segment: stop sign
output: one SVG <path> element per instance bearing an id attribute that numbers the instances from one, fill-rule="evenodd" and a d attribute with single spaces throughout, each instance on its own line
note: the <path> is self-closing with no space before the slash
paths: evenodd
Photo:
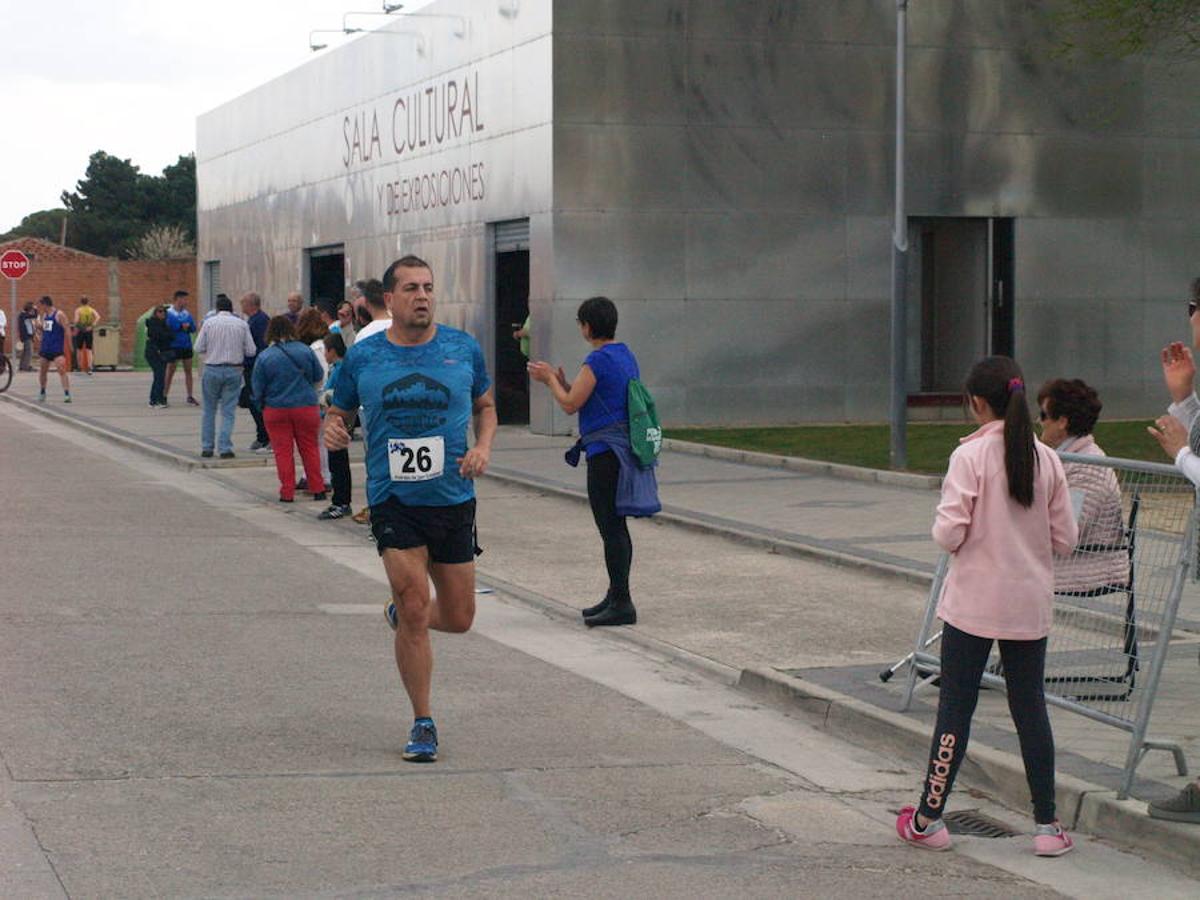
<path id="1" fill-rule="evenodd" d="M 29 259 L 21 250 L 11 249 L 0 255 L 0 273 L 11 280 L 16 280 L 21 278 L 28 272 L 30 265 Z"/>

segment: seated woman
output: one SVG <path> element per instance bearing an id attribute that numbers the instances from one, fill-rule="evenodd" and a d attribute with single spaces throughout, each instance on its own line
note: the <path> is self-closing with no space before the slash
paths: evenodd
<path id="1" fill-rule="evenodd" d="M 1092 595 L 1124 589 L 1130 582 L 1130 557 L 1126 545 L 1125 524 L 1120 489 L 1115 473 L 1110 468 L 1064 461 L 1064 468 L 1076 513 L 1080 537 L 1075 552 L 1068 556 L 1056 556 L 1054 564 L 1055 594 Z M 1045 383 L 1037 394 L 1042 442 L 1059 452 L 1093 456 L 1105 456 L 1092 434 L 1102 408 L 1097 392 L 1081 380 L 1054 379 Z"/>

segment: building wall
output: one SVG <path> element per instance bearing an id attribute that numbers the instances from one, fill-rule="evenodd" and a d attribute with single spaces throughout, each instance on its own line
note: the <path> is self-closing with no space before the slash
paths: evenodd
<path id="1" fill-rule="evenodd" d="M 121 350 L 123 362 L 132 362 L 136 338 L 136 324 L 139 317 L 156 304 L 170 302 L 175 290 L 186 290 L 190 293 L 189 308 L 199 321 L 198 306 L 197 267 L 194 259 L 154 261 L 124 260 L 116 261 L 118 290 L 121 298 Z"/>
<path id="2" fill-rule="evenodd" d="M 491 221 L 530 217 L 533 355 L 574 368 L 586 353 L 573 318 L 579 301 L 594 294 L 609 294 L 622 310 L 621 336 L 633 346 L 667 423 L 718 424 L 882 420 L 888 414 L 895 6 L 891 0 L 625 0 L 518 3 L 507 0 L 442 0 L 421 12 L 468 19 L 461 37 L 450 19 L 399 17 L 385 27 L 420 34 L 368 34 L 201 117 L 198 128 L 200 260 L 220 260 L 225 291 L 259 290 L 271 311 L 304 282 L 304 248 L 344 242 L 347 282 L 379 274 L 389 259 L 413 251 L 431 260 L 439 286 L 439 319 L 475 332 L 492 360 Z M 1015 220 L 1015 352 L 1032 384 L 1052 375 L 1084 376 L 1100 389 L 1109 415 L 1144 415 L 1160 406 L 1156 349 L 1183 331 L 1179 302 L 1200 253 L 1200 92 L 1195 91 L 1200 63 L 1147 59 L 1096 63 L 1063 59 L 1050 26 L 1059 2 L 940 0 L 910 5 L 907 194 L 910 217 L 1003 217 Z M 393 137 L 396 104 L 443 90 L 451 81 L 474 84 L 483 128 L 419 147 Z M 487 174 L 480 197 L 395 211 L 396 198 L 420 176 L 477 167 Z M 571 425 L 542 390 L 533 390 L 530 420 L 535 431 L 564 431 Z M 910 334 L 910 355 L 919 352 L 919 331 Z"/>
<path id="3" fill-rule="evenodd" d="M 176 290 L 183 289 L 196 297 L 196 265 L 193 259 L 154 261 L 121 260 L 104 258 L 38 239 L 23 238 L 0 244 L 0 252 L 10 248 L 20 249 L 33 260 L 28 274 L 17 282 L 18 310 L 28 301 L 37 302 L 43 294 L 53 297 L 57 306 L 72 318 L 81 296 L 87 295 L 106 325 L 117 320 L 121 326 L 121 362 L 132 364 L 137 318 L 154 304 L 169 301 Z M 11 316 L 10 294 L 3 297 L 4 310 Z"/>
<path id="4" fill-rule="evenodd" d="M 700 424 L 885 419 L 888 404 L 893 156 L 895 4 L 886 0 L 846 0 L 836 3 L 614 0 L 604 5 L 555 0 L 555 241 L 558 291 L 550 319 L 566 350 L 578 301 L 597 292 L 614 298 L 666 422 Z M 1197 64 L 1148 60 L 1094 63 L 1063 60 L 1049 26 L 1056 5 L 990 0 L 946 0 L 909 5 L 908 214 L 1016 218 L 1016 353 L 1032 382 L 1056 375 L 1084 376 L 1100 387 L 1108 414 L 1141 415 L 1161 405 L 1156 349 L 1183 332 L 1179 300 L 1200 256 L 1200 97 Z"/>
<path id="5" fill-rule="evenodd" d="M 365 35 L 201 117 L 198 124 L 199 260 L 221 260 L 223 289 L 233 297 L 252 288 L 262 294 L 268 312 L 282 310 L 286 293 L 303 288 L 305 248 L 344 243 L 346 286 L 362 278 L 381 277 L 386 264 L 409 252 L 429 260 L 435 272 L 439 320 L 475 333 L 492 359 L 491 254 L 486 223 L 529 216 L 535 243 L 532 255 L 541 264 L 548 262 L 550 192 L 551 20 L 548 4 L 446 0 L 421 10 L 421 16 L 394 15 L 380 32 Z M 550 291 L 547 272 L 534 266 L 532 291 Z M 450 97 L 459 113 L 458 128 L 451 127 Z M 462 103 L 469 89 L 472 107 L 469 122 Z M 422 125 L 410 112 L 415 106 L 426 113 Z M 465 29 L 455 17 L 465 15 Z"/>

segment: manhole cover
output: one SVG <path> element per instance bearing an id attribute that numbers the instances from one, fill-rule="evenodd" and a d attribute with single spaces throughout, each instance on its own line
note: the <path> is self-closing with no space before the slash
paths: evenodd
<path id="1" fill-rule="evenodd" d="M 1001 822 L 985 815 L 975 810 L 963 810 L 950 812 L 944 816 L 944 820 L 951 834 L 978 836 L 988 838 L 1002 838 L 1018 836 L 1017 833 Z"/>
<path id="2" fill-rule="evenodd" d="M 976 810 L 960 810 L 946 814 L 943 819 L 950 833 L 960 835 L 978 836 L 988 838 L 1002 838 L 1018 836 L 1020 835 L 1001 822 L 983 814 Z M 899 814 L 899 810 L 895 809 L 893 813 Z"/>

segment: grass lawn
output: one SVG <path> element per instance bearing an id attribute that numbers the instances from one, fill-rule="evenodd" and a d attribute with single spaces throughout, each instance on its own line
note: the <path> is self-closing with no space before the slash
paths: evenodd
<path id="1" fill-rule="evenodd" d="M 821 425 L 813 426 L 741 428 L 665 429 L 665 437 L 692 442 L 883 469 L 888 468 L 889 430 L 887 425 Z M 923 423 L 908 425 L 909 471 L 942 474 L 945 470 L 949 456 L 962 436 L 974 429 L 966 424 Z M 1162 462 L 1170 462 L 1145 429 L 1151 420 L 1102 422 L 1098 424 L 1095 434 L 1097 441 L 1109 456 Z"/>

